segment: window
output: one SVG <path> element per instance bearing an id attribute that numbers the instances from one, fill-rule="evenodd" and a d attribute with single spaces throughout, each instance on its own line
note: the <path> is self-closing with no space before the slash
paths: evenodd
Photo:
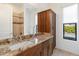
<path id="1" fill-rule="evenodd" d="M 63 38 L 66 39 L 72 40 L 76 41 L 77 39 L 77 26 L 78 18 L 77 17 L 78 13 L 77 15 L 78 11 L 78 5 L 76 4 L 74 5 L 72 5 L 64 8 L 63 11 Z"/>

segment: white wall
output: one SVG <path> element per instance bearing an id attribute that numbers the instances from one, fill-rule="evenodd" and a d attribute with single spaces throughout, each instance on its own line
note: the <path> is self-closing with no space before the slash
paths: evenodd
<path id="1" fill-rule="evenodd" d="M 77 41 L 67 40 L 66 39 L 63 39 L 63 25 L 62 25 L 63 8 L 62 5 L 65 5 L 65 4 L 62 4 L 62 5 L 59 4 L 52 4 L 50 6 L 51 9 L 56 13 L 56 48 L 62 49 L 79 55 L 79 22 L 78 22 L 78 26 L 77 27 L 78 27 L 78 29 L 77 29 L 78 31 L 77 31 L 78 35 L 77 35 Z M 79 20 L 79 17 L 78 20 Z M 67 4 L 66 4 L 67 5 Z M 79 16 L 79 15 L 78 16 Z"/>
<path id="2" fill-rule="evenodd" d="M 12 9 L 10 5 L 6 4 L 0 4 L 0 39 L 7 38 L 11 37 L 12 29 Z"/>

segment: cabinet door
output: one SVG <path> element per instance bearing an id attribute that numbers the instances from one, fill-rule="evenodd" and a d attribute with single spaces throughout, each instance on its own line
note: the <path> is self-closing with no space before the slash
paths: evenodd
<path id="1" fill-rule="evenodd" d="M 53 38 L 50 38 L 49 41 L 49 49 L 48 54 L 49 56 L 53 54 Z"/>
<path id="2" fill-rule="evenodd" d="M 38 31 L 43 32 L 51 33 L 50 32 L 50 19 L 49 10 L 47 11 L 45 11 L 38 13 Z"/>
<path id="3" fill-rule="evenodd" d="M 45 32 L 50 33 L 50 20 L 49 11 L 45 11 Z"/>
<path id="4" fill-rule="evenodd" d="M 39 44 L 33 47 L 29 48 L 26 50 L 16 55 L 19 56 L 40 56 L 41 49 L 41 45 Z"/>
<path id="5" fill-rule="evenodd" d="M 33 55 L 33 51 L 32 48 L 28 48 L 27 50 L 20 52 L 22 53 L 17 54 L 17 56 L 32 56 Z"/>
<path id="6" fill-rule="evenodd" d="M 49 41 L 48 40 L 46 41 L 41 44 L 42 46 L 41 56 L 47 56 L 48 55 L 49 47 Z"/>
<path id="7" fill-rule="evenodd" d="M 37 44 L 39 45 L 34 46 L 33 55 L 34 56 L 40 56 L 41 50 L 41 44 Z"/>
<path id="8" fill-rule="evenodd" d="M 38 13 L 38 32 L 42 32 L 41 28 L 42 29 L 41 25 L 42 27 L 41 19 L 41 15 L 42 14 Z"/>
<path id="9" fill-rule="evenodd" d="M 38 13 L 38 32 L 43 32 L 44 30 L 44 26 L 43 28 L 44 24 L 44 20 L 43 13 Z"/>

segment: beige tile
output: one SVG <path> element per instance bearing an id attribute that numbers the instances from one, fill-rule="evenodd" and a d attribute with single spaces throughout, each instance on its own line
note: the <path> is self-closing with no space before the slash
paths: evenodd
<path id="1" fill-rule="evenodd" d="M 53 52 L 53 55 L 51 56 L 79 56 L 74 54 L 73 54 L 69 52 L 59 49 L 55 48 Z"/>

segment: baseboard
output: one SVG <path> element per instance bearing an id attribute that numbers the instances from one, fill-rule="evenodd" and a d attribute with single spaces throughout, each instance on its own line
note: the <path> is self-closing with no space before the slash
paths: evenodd
<path id="1" fill-rule="evenodd" d="M 79 55 L 66 50 L 59 48 L 54 48 L 57 49 L 70 53 L 73 54 L 77 56 L 79 56 Z"/>

